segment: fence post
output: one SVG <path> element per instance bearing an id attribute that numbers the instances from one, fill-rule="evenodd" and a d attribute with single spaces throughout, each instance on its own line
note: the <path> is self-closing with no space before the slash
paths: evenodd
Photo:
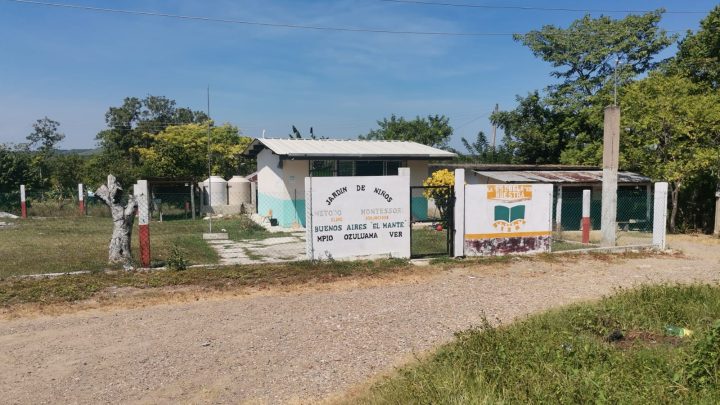
<path id="1" fill-rule="evenodd" d="M 454 217 L 453 221 L 454 225 L 453 246 L 454 248 L 453 257 L 463 257 L 464 253 L 465 215 L 465 170 L 461 168 L 459 169 L 455 169 L 454 190 L 455 198 L 454 211 L 453 213 Z"/>
<path id="2" fill-rule="evenodd" d="M 653 246 L 661 250 L 666 249 L 666 230 L 667 210 L 668 182 L 659 182 L 655 184 L 654 207 L 653 230 Z"/>
<path id="3" fill-rule="evenodd" d="M 591 203 L 591 190 L 583 190 L 582 209 L 582 218 L 581 222 L 582 234 L 582 244 L 590 244 L 590 235 L 591 225 L 590 221 Z"/>
<path id="4" fill-rule="evenodd" d="M 134 194 L 137 200 L 138 206 L 139 241 L 141 263 L 144 268 L 150 267 L 150 241 L 149 218 L 149 193 L 147 180 L 138 180 L 134 188 Z"/>
<path id="5" fill-rule="evenodd" d="M 86 214 L 85 213 L 84 194 L 83 185 L 84 184 L 80 183 L 78 185 L 78 190 L 79 208 L 80 214 L 82 215 Z"/>
<path id="6" fill-rule="evenodd" d="M 555 216 L 556 224 L 556 232 L 562 232 L 562 215 L 563 193 L 563 185 L 558 185 L 557 199 Z"/>
<path id="7" fill-rule="evenodd" d="M 23 218 L 27 218 L 26 195 L 25 186 L 25 185 L 20 185 L 20 190 L 21 210 L 21 217 Z"/>

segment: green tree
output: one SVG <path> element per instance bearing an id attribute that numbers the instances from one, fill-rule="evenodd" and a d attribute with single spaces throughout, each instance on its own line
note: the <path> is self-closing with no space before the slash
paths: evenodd
<path id="1" fill-rule="evenodd" d="M 634 77 L 655 67 L 658 62 L 653 58 L 674 41 L 669 35 L 659 27 L 663 9 L 641 15 L 629 15 L 621 19 L 616 19 L 606 16 L 595 18 L 588 15 L 572 22 L 568 28 L 560 28 L 549 24 L 538 30 L 534 30 L 524 34 L 516 34 L 514 38 L 530 48 L 536 56 L 551 64 L 557 70 L 551 71 L 552 76 L 561 79 L 560 83 L 550 88 L 563 95 L 572 96 L 572 100 L 591 102 L 589 98 L 612 82 L 617 61 L 622 62 L 623 68 L 616 72 L 620 83 L 628 82 Z"/>
<path id="2" fill-rule="evenodd" d="M 701 22 L 701 28 L 695 33 L 689 32 L 678 44 L 678 51 L 672 67 L 677 68 L 683 74 L 698 82 L 706 83 L 713 89 L 720 89 L 720 5 L 714 8 Z"/>
<path id="3" fill-rule="evenodd" d="M 657 66 L 659 62 L 655 60 L 658 53 L 672 43 L 673 38 L 659 27 L 662 11 L 658 10 L 644 15 L 630 15 L 619 20 L 604 16 L 596 18 L 587 15 L 564 28 L 549 25 L 522 35 L 516 35 L 515 39 L 529 47 L 536 56 L 551 64 L 555 69 L 550 74 L 560 82 L 546 88 L 544 92 L 534 92 L 525 97 L 518 97 L 518 105 L 514 110 L 492 114 L 491 120 L 506 132 L 505 143 L 511 151 L 515 163 L 546 163 L 599 164 L 602 156 L 602 108 L 613 101 L 612 92 L 615 73 L 620 87 L 641 74 Z"/>
<path id="4" fill-rule="evenodd" d="M 140 147 L 135 150 L 141 158 L 144 175 L 166 177 L 189 177 L 198 179 L 206 177 L 208 168 L 208 129 L 207 124 L 188 124 L 173 126 L 168 126 L 163 132 L 147 135 L 151 138 L 152 146 L 146 148 Z M 241 156 L 242 151 L 248 146 L 252 139 L 240 135 L 238 128 L 228 124 L 220 126 L 211 126 L 211 156 L 213 174 L 228 177 L 237 174 L 247 174 L 254 169 L 250 162 Z"/>
<path id="5" fill-rule="evenodd" d="M 169 99 L 163 96 L 154 96 L 150 95 L 142 99 L 135 97 L 126 97 L 120 107 L 110 107 L 106 113 L 105 118 L 108 129 L 101 131 L 96 137 L 105 151 L 111 151 L 132 159 L 133 164 L 138 163 L 139 156 L 133 150 L 150 147 L 152 142 L 152 135 L 159 133 L 169 126 L 191 123 L 201 123 L 207 121 L 207 115 L 200 111 L 193 111 L 188 108 L 177 108 L 175 100 Z"/>
<path id="6" fill-rule="evenodd" d="M 33 132 L 28 135 L 27 139 L 31 148 L 36 147 L 41 153 L 49 155 L 55 150 L 55 146 L 65 138 L 65 135 L 59 132 L 60 123 L 51 119 L 46 117 L 37 120 L 33 125 Z"/>
<path id="7" fill-rule="evenodd" d="M 664 180 L 669 182 L 671 187 L 671 209 L 669 225 L 671 232 L 676 231 L 680 192 L 693 178 L 711 171 L 717 178 L 720 174 L 720 111 L 717 107 L 720 103 L 720 95 L 716 92 L 708 92 L 707 88 L 679 75 L 666 75 L 659 73 L 652 73 L 648 78 L 629 85 L 623 99 L 624 111 L 621 118 L 622 126 L 625 130 L 621 138 L 621 148 L 624 159 L 631 169 L 638 170 L 656 180 Z"/>
<path id="8" fill-rule="evenodd" d="M 412 141 L 438 148 L 447 149 L 449 140 L 453 133 L 453 129 L 449 123 L 449 119 L 443 115 L 430 115 L 426 118 L 417 117 L 410 121 L 406 120 L 402 117 L 399 118 L 393 113 L 389 119 L 384 117 L 382 121 L 377 121 L 379 128 L 371 130 L 368 134 L 359 136 L 359 139 L 372 140 L 393 140 Z"/>

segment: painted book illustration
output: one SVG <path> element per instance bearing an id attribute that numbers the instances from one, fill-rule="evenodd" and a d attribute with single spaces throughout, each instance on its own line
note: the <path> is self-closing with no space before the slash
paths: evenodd
<path id="1" fill-rule="evenodd" d="M 519 205 L 511 207 L 502 205 L 496 205 L 494 209 L 494 219 L 493 226 L 503 232 L 510 232 L 520 230 L 521 225 L 525 224 L 525 205 Z"/>

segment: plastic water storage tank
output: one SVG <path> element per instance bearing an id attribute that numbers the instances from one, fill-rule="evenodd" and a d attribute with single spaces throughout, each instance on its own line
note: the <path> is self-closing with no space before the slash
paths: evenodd
<path id="1" fill-rule="evenodd" d="M 203 186 L 206 199 L 205 201 L 206 205 L 215 206 L 222 206 L 228 204 L 228 198 L 227 181 L 219 176 L 212 176 L 204 181 L 203 182 Z M 209 202 L 207 199 L 208 193 L 211 193 Z M 210 180 L 212 184 L 210 188 Z"/>
<path id="2" fill-rule="evenodd" d="M 228 205 L 235 206 L 246 205 L 251 203 L 251 186 L 250 181 L 241 176 L 234 176 L 227 182 L 228 192 Z"/>

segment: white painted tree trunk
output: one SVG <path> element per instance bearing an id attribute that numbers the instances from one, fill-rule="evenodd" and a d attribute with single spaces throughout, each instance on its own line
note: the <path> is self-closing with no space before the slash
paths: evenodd
<path id="1" fill-rule="evenodd" d="M 127 267 L 132 265 L 131 242 L 131 235 L 137 202 L 131 193 L 127 203 L 124 208 L 120 202 L 122 195 L 122 188 L 113 175 L 108 175 L 107 184 L 100 187 L 95 194 L 105 202 L 110 207 L 113 220 L 113 231 L 109 246 L 109 264 L 122 264 Z"/>

